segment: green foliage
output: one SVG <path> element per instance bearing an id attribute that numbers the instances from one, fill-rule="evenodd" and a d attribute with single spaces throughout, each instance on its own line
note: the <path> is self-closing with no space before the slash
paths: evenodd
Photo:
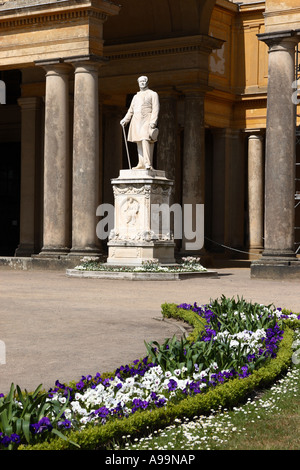
<path id="1" fill-rule="evenodd" d="M 161 366 L 164 371 L 169 371 L 174 372 L 175 369 L 179 369 L 186 367 L 189 374 L 193 372 L 195 362 L 196 364 L 200 353 L 197 349 L 197 344 L 191 345 L 183 336 L 179 341 L 175 335 L 172 339 L 168 339 L 160 346 L 156 341 L 149 343 L 145 343 L 145 344 L 150 361 L 157 363 Z"/>
<path id="2" fill-rule="evenodd" d="M 210 303 L 211 308 L 217 316 L 218 320 L 221 323 L 220 330 L 222 330 L 224 326 L 228 332 L 232 334 L 237 333 L 244 329 L 253 331 L 257 329 L 268 328 L 275 325 L 276 321 L 275 317 L 271 321 L 269 317 L 269 310 L 273 305 L 263 306 L 264 312 L 262 310 L 262 306 L 256 303 L 248 302 L 241 298 L 227 298 L 223 295 L 220 299 L 216 299 Z"/>
<path id="3" fill-rule="evenodd" d="M 178 308 L 176 304 L 162 304 L 162 315 L 168 318 L 183 319 L 194 326 L 193 334 L 187 338 L 183 337 L 180 341 L 175 338 L 167 339 L 161 346 L 156 342 L 145 344 L 151 361 L 160 365 L 164 371 L 169 370 L 173 372 L 176 368 L 186 367 L 190 375 L 195 369 L 195 364 L 200 372 L 214 362 L 222 370 L 233 369 L 237 370 L 247 362 L 248 346 L 240 341 L 236 341 L 237 345 L 235 349 L 232 348 L 232 339 L 225 335 L 222 339 L 206 342 L 201 340 L 206 325 L 218 332 L 225 331 L 231 335 L 246 331 L 253 331 L 275 327 L 276 321 L 276 316 L 270 317 L 270 310 L 272 306 L 264 306 L 246 301 L 242 298 L 227 298 L 221 295 L 221 298 L 210 302 L 207 311 L 215 314 L 210 316 L 210 325 L 197 312 L 197 306 L 195 305 L 189 309 Z M 262 355 L 253 360 L 248 366 L 252 371 L 261 366 L 266 360 L 266 356 Z"/>
<path id="4" fill-rule="evenodd" d="M 62 416 L 69 402 L 69 395 L 63 406 L 59 401 L 53 400 L 49 401 L 47 393 L 41 391 L 43 385 L 39 385 L 33 393 L 29 393 L 25 390 L 23 393 L 18 385 L 15 387 L 12 382 L 8 396 L 0 398 L 0 432 L 7 436 L 18 434 L 26 443 L 33 443 L 39 439 L 39 436 L 31 432 L 31 425 L 39 422 L 42 418 L 51 416 L 51 423 L 53 427 L 49 432 L 63 439 L 66 439 L 65 435 L 58 430 L 55 426 Z M 7 448 L 9 450 L 16 446 L 12 441 Z"/>

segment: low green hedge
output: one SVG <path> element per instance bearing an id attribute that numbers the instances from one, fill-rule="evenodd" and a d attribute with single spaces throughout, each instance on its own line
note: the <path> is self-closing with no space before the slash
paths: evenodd
<path id="1" fill-rule="evenodd" d="M 205 393 L 183 399 L 179 404 L 169 404 L 165 407 L 150 411 L 139 411 L 128 418 L 109 422 L 105 425 L 91 426 L 79 431 L 70 431 L 66 436 L 79 445 L 81 450 L 109 450 L 111 443 L 122 442 L 122 436 L 129 436 L 133 438 L 140 438 L 154 431 L 165 427 L 174 423 L 175 419 L 191 419 L 195 416 L 208 414 L 213 410 L 217 410 L 220 406 L 229 408 L 245 401 L 253 391 L 270 386 L 280 375 L 286 372 L 291 363 L 292 351 L 292 346 L 294 335 L 293 328 L 300 328 L 300 321 L 293 321 L 289 326 L 285 325 L 283 338 L 280 344 L 276 358 L 270 360 L 267 366 L 260 368 L 248 377 L 241 379 L 237 378 L 219 385 Z M 175 304 L 163 304 L 162 309 L 163 316 L 177 318 L 192 324 L 194 328 L 191 338 L 198 333 L 194 330 L 202 329 L 201 324 L 195 317 L 194 312 L 178 309 Z M 61 439 L 54 439 L 42 443 L 33 445 L 20 445 L 18 450 L 76 450 L 76 447 L 69 442 Z"/>
<path id="2" fill-rule="evenodd" d="M 204 329 L 205 324 L 205 320 L 198 315 L 192 310 L 187 310 L 177 307 L 177 304 L 173 303 L 165 303 L 161 306 L 163 318 L 171 318 L 183 321 L 193 327 L 193 331 L 189 334 L 188 338 L 191 342 L 196 340 Z"/>

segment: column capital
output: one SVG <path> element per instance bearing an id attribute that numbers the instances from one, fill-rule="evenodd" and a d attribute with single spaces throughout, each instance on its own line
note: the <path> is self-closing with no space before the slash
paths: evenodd
<path id="1" fill-rule="evenodd" d="M 282 31 L 267 33 L 258 34 L 257 36 L 259 40 L 266 43 L 269 47 L 269 52 L 277 50 L 286 50 L 290 49 L 295 48 L 296 44 L 300 42 L 300 36 L 298 31 L 292 30 L 288 30 L 286 31 Z"/>
<path id="2" fill-rule="evenodd" d="M 22 97 L 18 99 L 18 105 L 23 109 L 30 109 L 34 110 L 39 108 L 41 105 L 43 101 L 43 98 L 41 97 L 37 97 L 33 96 L 35 97 Z"/>
<path id="3" fill-rule="evenodd" d="M 211 128 L 212 133 L 217 136 L 222 137 L 235 138 L 240 136 L 241 134 L 241 130 L 239 129 L 235 129 L 226 127 L 224 128 Z"/>
<path id="4" fill-rule="evenodd" d="M 177 98 L 179 95 L 180 97 L 180 91 L 175 88 L 176 87 L 170 86 L 159 86 L 155 88 L 155 89 L 159 95 L 159 96 L 161 99 L 168 98 Z"/>
<path id="5" fill-rule="evenodd" d="M 57 58 L 57 59 L 42 60 L 36 61 L 35 60 L 35 65 L 43 68 L 46 72 L 54 71 L 56 70 L 61 72 L 69 73 L 72 67 L 68 64 L 62 59 Z"/>
<path id="6" fill-rule="evenodd" d="M 206 92 L 210 91 L 214 88 L 208 86 L 208 85 L 197 83 L 193 83 L 189 84 L 186 84 L 178 87 L 177 89 L 181 92 L 187 97 L 199 97 L 204 98 Z"/>
<path id="7" fill-rule="evenodd" d="M 255 140 L 262 141 L 263 139 L 263 135 L 259 133 L 249 133 L 248 136 L 248 140 Z"/>
<path id="8" fill-rule="evenodd" d="M 259 137 L 260 135 L 262 138 L 265 134 L 266 129 L 264 128 L 245 128 L 243 131 L 244 133 L 247 137 L 251 136 L 255 136 Z"/>
<path id="9" fill-rule="evenodd" d="M 92 68 L 96 70 L 108 62 L 109 59 L 105 57 L 92 54 L 87 55 L 73 56 L 65 58 L 57 58 L 42 60 L 35 61 L 35 65 L 43 68 L 47 71 L 57 70 L 64 71 L 67 73 L 72 69 L 72 65 L 75 68 L 81 67 L 85 67 Z"/>
<path id="10" fill-rule="evenodd" d="M 73 65 L 74 67 L 83 66 L 87 66 L 98 67 L 98 68 L 107 63 L 109 59 L 103 56 L 100 56 L 92 54 L 91 54 L 86 55 L 74 56 L 64 59 L 64 62 Z"/>

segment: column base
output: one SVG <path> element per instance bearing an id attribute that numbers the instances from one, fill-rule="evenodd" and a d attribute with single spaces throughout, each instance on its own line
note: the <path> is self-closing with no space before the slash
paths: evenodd
<path id="1" fill-rule="evenodd" d="M 41 251 L 38 255 L 35 255 L 35 257 L 45 257 L 47 258 L 52 257 L 56 258 L 62 256 L 67 256 L 70 250 L 66 247 L 43 247 Z"/>
<path id="2" fill-rule="evenodd" d="M 99 256 L 102 254 L 100 249 L 96 247 L 72 247 L 68 254 L 69 257 L 81 257 L 88 256 L 92 257 L 95 256 Z"/>
<path id="3" fill-rule="evenodd" d="M 34 253 L 35 252 L 34 245 L 32 244 L 26 244 L 22 243 L 16 248 L 15 252 L 15 256 L 18 257 L 31 257 Z"/>
<path id="4" fill-rule="evenodd" d="M 300 279 L 300 260 L 296 257 L 295 253 L 286 253 L 281 256 L 272 256 L 263 254 L 261 258 L 252 262 L 250 268 L 251 274 L 251 278 L 280 280 L 287 279 Z"/>
<path id="5" fill-rule="evenodd" d="M 263 251 L 263 247 L 255 246 L 250 246 L 248 250 L 249 254 L 248 255 L 248 259 L 251 261 L 257 260 L 261 258 Z"/>
<path id="6" fill-rule="evenodd" d="M 280 249 L 264 249 L 262 253 L 262 258 L 271 259 L 289 260 L 296 259 L 296 255 L 294 251 L 290 249 L 278 250 Z"/>

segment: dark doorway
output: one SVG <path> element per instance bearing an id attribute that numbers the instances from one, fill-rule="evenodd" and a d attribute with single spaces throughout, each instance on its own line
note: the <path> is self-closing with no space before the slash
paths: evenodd
<path id="1" fill-rule="evenodd" d="M 0 225 L 0 256 L 14 256 L 15 250 L 19 244 L 20 210 L 20 172 L 21 150 L 20 142 L 12 142 L 10 143 L 0 143 Z"/>

